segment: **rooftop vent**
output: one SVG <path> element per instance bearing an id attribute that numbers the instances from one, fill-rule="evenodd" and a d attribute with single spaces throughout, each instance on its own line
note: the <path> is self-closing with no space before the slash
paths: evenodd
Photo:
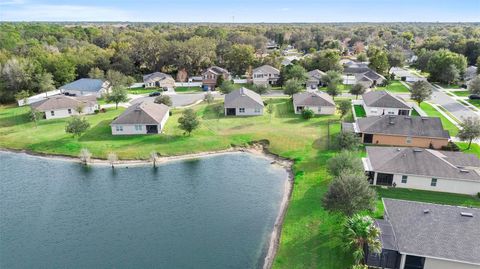
<path id="1" fill-rule="evenodd" d="M 416 149 L 418 148 L 412 150 L 415 152 L 422 152 L 422 149 Z"/>
<path id="2" fill-rule="evenodd" d="M 468 212 L 462 212 L 459 214 L 463 217 L 473 217 L 473 214 Z"/>
<path id="3" fill-rule="evenodd" d="M 430 209 L 425 209 L 424 208 L 423 213 L 426 214 L 430 213 Z"/>
<path id="4" fill-rule="evenodd" d="M 468 173 L 471 171 L 464 169 L 460 169 L 460 172 L 464 173 Z"/>
<path id="5" fill-rule="evenodd" d="M 398 153 L 400 151 L 402 150 L 399 148 L 397 148 Z"/>
<path id="6" fill-rule="evenodd" d="M 428 120 L 428 117 L 421 117 L 422 120 Z"/>

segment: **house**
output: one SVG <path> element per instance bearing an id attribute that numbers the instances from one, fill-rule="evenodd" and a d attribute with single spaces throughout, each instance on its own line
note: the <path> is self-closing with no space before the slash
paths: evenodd
<path id="1" fill-rule="evenodd" d="M 110 82 L 99 79 L 83 78 L 72 82 L 62 86 L 58 89 L 62 92 L 67 95 L 80 96 L 90 95 L 94 95 L 99 98 L 106 94 L 110 91 L 111 87 Z"/>
<path id="2" fill-rule="evenodd" d="M 377 268 L 400 269 L 480 269 L 480 209 L 402 200 L 383 198 L 384 217 L 375 221 L 376 226 L 380 228 L 380 240 L 382 244 L 382 250 L 380 254 L 370 253 L 367 246 L 366 265 Z"/>
<path id="3" fill-rule="evenodd" d="M 470 66 L 466 69 L 465 73 L 464 78 L 467 82 L 476 77 L 478 73 L 477 70 L 478 70 L 476 66 Z"/>
<path id="4" fill-rule="evenodd" d="M 50 96 L 40 101 L 30 104 L 33 109 L 40 112 L 44 112 L 46 120 L 51 119 L 63 118 L 71 116 L 79 115 L 92 114 L 99 109 L 99 106 L 96 99 L 96 96 L 92 95 L 75 97 L 71 96 L 59 95 L 53 95 L 55 96 Z"/>
<path id="5" fill-rule="evenodd" d="M 307 74 L 308 78 L 306 83 L 307 89 L 319 89 L 317 88 L 323 85 L 322 81 L 322 77 L 326 74 L 320 70 L 316 69 L 315 70 L 309 71 Z"/>
<path id="6" fill-rule="evenodd" d="M 143 76 L 144 87 L 147 88 L 152 88 L 156 87 L 172 89 L 175 87 L 175 81 L 172 76 L 164 73 L 158 72 L 153 72 L 155 73 L 148 74 Z"/>
<path id="7" fill-rule="evenodd" d="M 203 89 L 207 91 L 210 90 L 214 90 L 216 86 L 220 86 L 221 85 L 217 85 L 217 80 L 219 76 L 223 76 L 224 81 L 225 80 L 230 80 L 231 78 L 230 73 L 225 69 L 217 66 L 213 66 L 205 70 L 202 74 L 202 85 Z"/>
<path id="8" fill-rule="evenodd" d="M 390 73 L 393 74 L 396 78 L 409 83 L 413 83 L 419 81 L 426 81 L 428 80 L 424 77 L 419 76 L 406 69 L 398 67 L 393 67 L 390 69 Z"/>
<path id="9" fill-rule="evenodd" d="M 353 123 L 355 132 L 361 137 L 361 141 L 366 144 L 371 144 L 397 146 L 418 147 L 439 149 L 447 145 L 450 138 L 448 131 L 444 130 L 440 118 L 434 117 L 418 117 L 390 115 L 384 116 L 375 116 L 363 118 L 359 118 Z"/>
<path id="10" fill-rule="evenodd" d="M 412 112 L 412 107 L 401 98 L 387 91 L 370 91 L 363 94 L 362 97 L 362 104 L 368 118 L 370 116 L 387 115 L 405 115 L 409 116 Z"/>
<path id="11" fill-rule="evenodd" d="M 110 124 L 113 135 L 124 135 L 147 134 L 157 134 L 161 133 L 169 117 L 169 107 L 163 104 L 159 104 L 151 102 L 142 102 L 133 105 L 128 108 Z"/>
<path id="12" fill-rule="evenodd" d="M 242 88 L 233 91 L 225 96 L 224 106 L 225 110 L 225 115 L 230 116 L 243 116 L 262 115 L 264 106 L 262 99 L 260 95 L 246 88 Z"/>
<path id="13" fill-rule="evenodd" d="M 445 151 L 406 147 L 378 147 L 366 146 L 367 157 L 363 158 L 364 168 L 368 175 L 370 183 L 374 185 L 389 186 L 404 188 L 419 189 L 433 191 L 457 193 L 475 195 L 480 192 L 480 159 L 474 155 L 461 152 Z"/>
<path id="14" fill-rule="evenodd" d="M 344 71 L 344 75 L 348 77 L 355 76 L 355 83 L 359 83 L 363 84 L 367 88 L 382 84 L 386 81 L 385 77 L 379 74 L 368 67 L 368 63 L 360 62 L 350 62 L 345 64 Z"/>
<path id="15" fill-rule="evenodd" d="M 252 74 L 252 80 L 253 84 L 258 85 L 276 85 L 278 81 L 280 78 L 280 70 L 269 65 L 264 65 L 253 69 Z"/>
<path id="16" fill-rule="evenodd" d="M 301 114 L 304 109 L 309 109 L 313 111 L 316 115 L 323 114 L 335 114 L 335 110 L 336 108 L 335 103 L 330 95 L 322 92 L 300 92 L 302 93 L 297 93 L 293 95 L 293 102 L 294 110 L 296 114 Z"/>

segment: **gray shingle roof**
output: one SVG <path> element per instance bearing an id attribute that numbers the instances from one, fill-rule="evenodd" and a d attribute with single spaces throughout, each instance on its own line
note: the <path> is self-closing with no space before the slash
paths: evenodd
<path id="1" fill-rule="evenodd" d="M 104 81 L 100 79 L 82 78 L 80 79 L 67 84 L 60 87 L 60 89 L 66 91 L 71 90 L 89 92 L 98 92 L 102 89 Z"/>
<path id="2" fill-rule="evenodd" d="M 322 76 L 326 74 L 325 73 L 318 69 L 314 69 L 314 70 L 308 72 L 307 74 L 309 78 L 310 81 L 310 79 L 321 80 Z"/>
<path id="3" fill-rule="evenodd" d="M 422 117 L 412 116 L 390 115 L 385 115 L 383 116 L 374 116 L 357 119 L 356 123 L 360 132 L 363 133 L 375 134 L 396 135 L 416 137 L 443 138 L 450 138 L 448 131 L 443 129 L 443 125 L 439 117 Z"/>
<path id="4" fill-rule="evenodd" d="M 412 148 L 408 147 L 376 147 L 366 146 L 367 157 L 372 170 L 378 172 L 413 175 L 451 179 L 455 179 L 476 181 L 480 181 L 480 176 L 475 169 L 480 168 L 480 161 L 475 155 L 458 152 L 436 151 L 438 150 Z"/>
<path id="5" fill-rule="evenodd" d="M 260 73 L 275 74 L 280 74 L 280 71 L 276 68 L 273 67 L 269 65 L 265 65 L 258 67 L 254 69 L 253 68 L 253 73 L 262 72 Z"/>
<path id="6" fill-rule="evenodd" d="M 225 69 L 217 66 L 213 66 L 209 68 L 203 73 L 210 71 L 211 72 L 212 72 L 217 75 L 222 74 L 229 74 L 229 72 Z"/>
<path id="7" fill-rule="evenodd" d="M 145 83 L 149 83 L 158 81 L 163 80 L 169 78 L 173 79 L 173 77 L 171 75 L 159 72 L 153 72 L 155 73 L 148 74 L 143 76 L 143 80 Z"/>
<path id="8" fill-rule="evenodd" d="M 363 94 L 362 97 L 365 104 L 370 107 L 376 107 L 393 108 L 408 109 L 412 108 L 401 98 L 390 93 L 386 91 L 370 91 Z"/>
<path id="9" fill-rule="evenodd" d="M 384 79 L 386 78 L 376 72 L 372 70 L 370 70 L 368 71 L 367 72 L 363 74 L 363 76 L 368 78 L 373 81 L 374 80 Z"/>
<path id="10" fill-rule="evenodd" d="M 110 124 L 153 124 L 155 125 L 160 124 L 163 119 L 169 112 L 169 107 L 163 104 L 159 104 L 151 102 L 141 102 L 133 105 L 129 107 L 118 117 Z"/>
<path id="11" fill-rule="evenodd" d="M 335 104 L 332 98 L 332 97 L 325 93 L 321 92 L 300 92 L 302 93 L 297 93 L 293 95 L 293 103 L 297 105 L 306 106 L 335 106 Z"/>
<path id="12" fill-rule="evenodd" d="M 395 236 L 399 252 L 426 257 L 431 257 L 456 261 L 480 265 L 480 209 L 425 203 L 384 198 L 383 201 L 385 209 L 385 217 L 391 223 Z M 473 217 L 461 216 L 462 212 L 473 214 Z"/>
<path id="13" fill-rule="evenodd" d="M 262 99 L 260 95 L 246 88 L 242 87 L 242 88 L 233 91 L 225 96 L 225 100 L 224 103 L 225 107 L 230 108 L 255 108 L 264 107 Z"/>
<path id="14" fill-rule="evenodd" d="M 81 106 L 92 106 L 97 104 L 96 97 L 92 95 L 88 96 L 83 96 L 73 97 L 62 95 L 55 95 L 48 97 L 45 99 L 31 104 L 31 107 L 39 111 L 45 111 L 63 109 L 74 109 Z"/>

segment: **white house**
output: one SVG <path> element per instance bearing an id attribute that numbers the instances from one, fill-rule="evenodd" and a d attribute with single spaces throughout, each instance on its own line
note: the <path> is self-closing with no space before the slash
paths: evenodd
<path id="1" fill-rule="evenodd" d="M 394 186 L 398 188 L 406 188 L 473 195 L 477 195 L 480 191 L 480 160 L 474 155 L 460 152 L 444 151 L 406 147 L 366 147 L 367 157 L 362 159 L 365 170 L 368 174 L 369 182 L 374 185 L 389 186 Z"/>
<path id="2" fill-rule="evenodd" d="M 30 104 L 33 109 L 44 113 L 47 120 L 50 119 L 64 118 L 66 117 L 79 115 L 92 114 L 99 109 L 99 106 L 96 99 L 96 96 L 92 95 L 88 96 L 82 96 L 74 97 L 62 95 L 54 95 L 46 98 L 40 101 Z"/>
<path id="3" fill-rule="evenodd" d="M 146 88 L 153 88 L 157 87 L 164 88 L 173 89 L 175 86 L 175 81 L 171 75 L 159 72 L 153 72 L 155 73 L 148 74 L 143 76 L 144 86 Z"/>
<path id="4" fill-rule="evenodd" d="M 411 115 L 412 107 L 401 98 L 387 91 L 370 91 L 362 95 L 363 102 L 363 106 L 365 110 L 367 117 L 371 116 L 390 115 Z"/>
<path id="5" fill-rule="evenodd" d="M 252 78 L 253 84 L 258 85 L 273 85 L 277 84 L 277 83 L 280 78 L 280 70 L 269 65 L 264 65 L 253 69 L 252 74 Z"/>
<path id="6" fill-rule="evenodd" d="M 62 86 L 59 89 L 61 92 L 67 95 L 78 96 L 94 95 L 99 98 L 106 94 L 110 91 L 111 87 L 110 82 L 99 79 L 82 78 Z"/>
<path id="7" fill-rule="evenodd" d="M 315 69 L 311 71 L 307 72 L 308 78 L 306 83 L 307 89 L 316 89 L 320 86 L 322 85 L 322 78 L 325 74 L 324 72 L 318 69 Z"/>
<path id="8" fill-rule="evenodd" d="M 248 116 L 263 115 L 264 104 L 260 95 L 246 88 L 240 88 L 240 89 L 233 91 L 225 96 L 224 107 L 225 111 L 225 115 L 230 116 Z"/>
<path id="9" fill-rule="evenodd" d="M 128 108 L 110 124 L 113 135 L 127 135 L 150 134 L 157 134 L 161 133 L 169 117 L 169 107 L 163 104 L 159 104 L 151 102 L 142 102 L 133 105 Z"/>
<path id="10" fill-rule="evenodd" d="M 371 268 L 404 269 L 480 269 L 480 209 L 464 207 L 383 198 L 384 218 L 375 220 L 375 224 L 380 230 L 380 240 L 382 244 L 381 253 L 370 252 L 367 244 L 366 247 L 365 263 Z"/>
<path id="11" fill-rule="evenodd" d="M 390 73 L 395 75 L 394 76 L 398 79 L 411 83 L 413 83 L 419 81 L 426 81 L 428 80 L 424 77 L 419 76 L 406 69 L 397 67 L 393 67 L 390 69 Z"/>
<path id="12" fill-rule="evenodd" d="M 294 110 L 295 114 L 301 114 L 303 110 L 308 109 L 312 110 L 316 115 L 325 114 L 335 114 L 336 107 L 332 97 L 325 93 L 321 92 L 302 92 L 293 95 L 293 102 Z"/>

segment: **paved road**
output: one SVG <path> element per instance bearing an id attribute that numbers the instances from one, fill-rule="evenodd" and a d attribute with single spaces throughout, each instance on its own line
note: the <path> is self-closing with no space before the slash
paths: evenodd
<path id="1" fill-rule="evenodd" d="M 188 93 L 183 94 L 169 94 L 172 100 L 172 107 L 181 107 L 190 105 L 204 99 L 205 93 Z M 155 98 L 156 97 L 153 97 L 143 96 L 130 101 L 133 104 L 145 101 L 149 102 L 153 102 Z M 220 96 L 220 94 L 216 92 L 212 92 L 215 98 L 221 97 Z"/>
<path id="2" fill-rule="evenodd" d="M 477 113 L 471 110 L 454 99 L 445 93 L 440 89 L 434 88 L 430 101 L 434 103 L 442 106 L 458 119 L 460 120 L 472 117 L 480 117 Z"/>

